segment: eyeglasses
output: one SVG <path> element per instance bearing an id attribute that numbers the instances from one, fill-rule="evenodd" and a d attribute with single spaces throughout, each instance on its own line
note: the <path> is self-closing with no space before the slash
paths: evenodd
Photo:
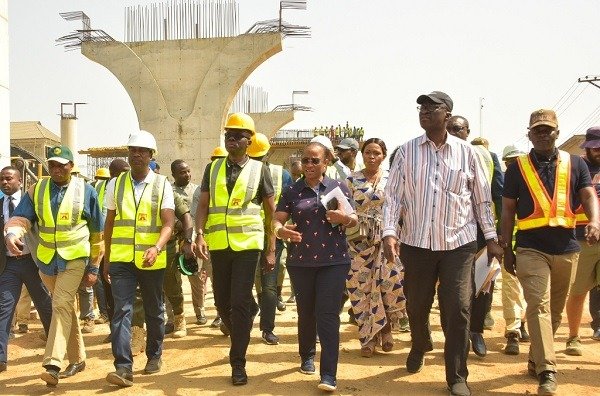
<path id="1" fill-rule="evenodd" d="M 305 165 L 311 163 L 314 165 L 318 165 L 321 161 L 321 159 L 319 158 L 310 158 L 306 157 L 301 159 L 301 163 Z"/>
<path id="2" fill-rule="evenodd" d="M 431 113 L 443 108 L 443 105 L 422 105 L 416 107 L 419 113 Z"/>
<path id="3" fill-rule="evenodd" d="M 466 128 L 467 127 L 456 125 L 453 126 L 449 129 L 454 132 L 458 132 L 461 131 L 461 130 Z"/>
<path id="4" fill-rule="evenodd" d="M 234 140 L 238 141 L 244 139 L 251 139 L 247 135 L 242 132 L 238 132 L 237 131 L 233 132 L 225 132 L 224 136 L 225 138 L 225 140 Z"/>

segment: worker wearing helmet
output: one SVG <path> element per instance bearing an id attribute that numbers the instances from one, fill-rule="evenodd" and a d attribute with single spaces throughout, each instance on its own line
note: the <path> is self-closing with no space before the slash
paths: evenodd
<path id="1" fill-rule="evenodd" d="M 268 166 L 247 156 L 247 150 L 255 131 L 254 121 L 245 113 L 234 113 L 228 117 L 225 127 L 225 147 L 228 152 L 227 158 L 218 159 L 207 165 L 201 186 L 201 193 L 196 215 L 196 252 L 202 258 L 207 260 L 209 250 L 213 266 L 213 280 L 215 303 L 223 324 L 221 330 L 227 335 L 231 334 L 230 362 L 232 369 L 232 385 L 243 385 L 247 384 L 246 363 L 246 353 L 249 342 L 253 319 L 258 310 L 252 294 L 253 281 L 257 263 L 262 250 L 267 249 L 264 271 L 271 271 L 275 264 L 275 242 L 270 227 L 265 228 L 264 224 L 270 224 L 274 210 L 274 190 Z M 264 221 L 261 215 L 261 208 L 264 212 Z"/>
<path id="2" fill-rule="evenodd" d="M 227 152 L 223 147 L 219 146 L 217 146 L 213 151 L 211 157 L 211 161 L 215 161 L 214 160 L 219 158 L 223 158 L 227 157 L 228 153 Z"/>
<path id="3" fill-rule="evenodd" d="M 277 286 L 280 270 L 280 263 L 281 257 L 284 247 L 283 240 L 276 239 L 275 264 L 272 270 L 265 270 L 269 267 L 264 262 L 267 252 L 263 251 L 261 255 L 261 260 L 262 268 L 257 268 L 255 279 L 255 286 L 259 302 L 261 314 L 260 317 L 260 327 L 263 341 L 269 345 L 277 345 L 280 339 L 273 333 L 275 325 L 275 310 L 284 311 L 286 306 L 281 297 L 281 288 Z M 266 159 L 271 146 L 266 135 L 257 132 L 252 138 L 251 143 L 247 151 L 248 156 L 253 159 L 264 162 L 269 167 L 274 189 L 274 202 L 277 203 L 283 190 L 292 184 L 291 174 L 281 166 L 269 163 Z"/>
<path id="4" fill-rule="evenodd" d="M 22 199 L 14 214 L 5 227 L 6 233 L 5 242 L 11 255 L 19 256 L 23 254 L 21 238 L 30 231 L 33 224 L 37 223 L 40 242 L 37 248 L 37 262 L 42 280 L 52 295 L 52 317 L 43 362 L 44 371 L 40 378 L 50 386 L 57 386 L 59 379 L 59 373 L 65 356 L 68 355 L 69 364 L 61 376 L 72 376 L 83 370 L 85 366 L 86 353 L 75 309 L 75 294 L 81 282 L 86 287 L 91 287 L 97 280 L 98 268 L 103 255 L 102 232 L 104 224 L 96 191 L 81 178 L 72 176 L 71 172 L 74 165 L 72 152 L 67 146 L 56 146 L 49 150 L 48 166 L 51 178 L 41 180 L 31 187 Z"/>
<path id="5" fill-rule="evenodd" d="M 130 135 L 128 142 L 128 161 L 132 170 L 123 173 L 109 182 L 106 191 L 107 216 L 106 221 L 106 254 L 104 264 L 104 275 L 111 283 L 114 302 L 114 315 L 111 323 L 112 335 L 112 349 L 116 371 L 108 374 L 106 378 L 109 383 L 124 387 L 133 385 L 131 342 L 131 325 L 135 292 L 138 284 L 141 290 L 148 338 L 146 353 L 148 359 L 144 371 L 147 375 L 160 372 L 162 362 L 161 358 L 164 333 L 163 283 L 167 263 L 166 254 L 162 252 L 173 231 L 175 206 L 172 188 L 165 176 L 150 171 L 149 164 L 158 149 L 153 135 L 143 130 Z"/>

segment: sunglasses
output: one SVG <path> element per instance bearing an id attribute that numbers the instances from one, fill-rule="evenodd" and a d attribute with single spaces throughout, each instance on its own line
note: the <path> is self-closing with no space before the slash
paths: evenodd
<path id="1" fill-rule="evenodd" d="M 225 140 L 236 140 L 238 141 L 244 139 L 252 139 L 248 135 L 242 132 L 227 132 L 224 134 Z"/>
<path id="2" fill-rule="evenodd" d="M 321 161 L 321 159 L 319 158 L 310 158 L 306 157 L 301 159 L 301 163 L 305 165 L 309 164 L 310 163 L 314 165 L 318 165 Z"/>
<path id="3" fill-rule="evenodd" d="M 454 132 L 458 132 L 462 130 L 463 129 L 465 129 L 465 127 L 456 125 L 453 126 L 449 129 Z"/>

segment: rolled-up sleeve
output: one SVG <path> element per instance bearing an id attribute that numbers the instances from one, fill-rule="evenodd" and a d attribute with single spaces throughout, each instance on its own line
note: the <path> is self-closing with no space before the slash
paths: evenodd
<path id="1" fill-rule="evenodd" d="M 388 181 L 385 187 L 384 194 L 383 217 L 383 228 L 382 237 L 391 236 L 398 238 L 397 230 L 402 208 L 402 200 L 404 196 L 404 187 L 405 177 L 404 173 L 405 151 L 405 147 L 401 146 L 398 150 L 390 168 Z"/>

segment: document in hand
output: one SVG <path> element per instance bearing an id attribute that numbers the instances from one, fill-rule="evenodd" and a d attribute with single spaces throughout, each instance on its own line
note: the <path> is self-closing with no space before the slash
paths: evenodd
<path id="1" fill-rule="evenodd" d="M 321 196 L 321 202 L 326 209 L 328 207 L 328 203 L 334 199 L 336 199 L 338 203 L 338 209 L 342 210 L 346 214 L 350 214 L 354 212 L 354 210 L 351 205 L 347 198 L 342 191 L 339 186 L 326 194 Z"/>
<path id="2" fill-rule="evenodd" d="M 477 296 L 481 293 L 489 293 L 490 291 L 491 282 L 495 280 L 501 270 L 500 264 L 496 258 L 493 258 L 492 262 L 488 263 L 487 247 L 485 247 L 476 254 L 474 275 L 475 285 L 475 296 Z"/>

